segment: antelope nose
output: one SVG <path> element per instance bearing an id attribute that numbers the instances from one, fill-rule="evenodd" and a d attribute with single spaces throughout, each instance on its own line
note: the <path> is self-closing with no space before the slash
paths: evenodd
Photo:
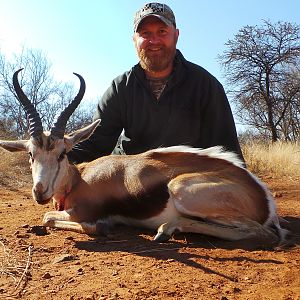
<path id="1" fill-rule="evenodd" d="M 32 190 L 33 196 L 35 200 L 39 203 L 43 201 L 43 197 L 44 189 L 43 184 L 41 182 L 37 182 L 39 183 L 35 184 Z"/>
<path id="2" fill-rule="evenodd" d="M 43 193 L 43 184 L 40 182 L 38 182 L 34 187 L 33 189 L 35 193 L 39 194 Z"/>

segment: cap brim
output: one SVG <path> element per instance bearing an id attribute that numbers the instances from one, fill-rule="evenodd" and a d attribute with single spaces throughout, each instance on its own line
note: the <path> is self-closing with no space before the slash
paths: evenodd
<path id="1" fill-rule="evenodd" d="M 168 26 L 174 25 L 173 22 L 164 17 L 160 15 L 154 14 L 149 14 L 147 15 L 146 15 L 139 20 L 140 21 L 136 23 L 134 27 L 134 32 L 136 32 L 138 28 L 142 21 L 148 17 L 156 17 L 166 24 Z"/>

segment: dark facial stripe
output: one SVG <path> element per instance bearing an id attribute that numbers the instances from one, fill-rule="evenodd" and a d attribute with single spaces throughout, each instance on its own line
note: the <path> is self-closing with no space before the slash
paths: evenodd
<path id="1" fill-rule="evenodd" d="M 43 147 L 43 135 L 35 137 L 32 139 L 32 140 L 34 144 L 38 147 L 42 149 Z"/>
<path id="2" fill-rule="evenodd" d="M 58 162 L 58 165 L 57 170 L 53 179 L 51 183 L 52 191 L 54 191 L 54 185 L 57 179 L 57 177 L 59 173 L 61 166 L 61 162 Z"/>

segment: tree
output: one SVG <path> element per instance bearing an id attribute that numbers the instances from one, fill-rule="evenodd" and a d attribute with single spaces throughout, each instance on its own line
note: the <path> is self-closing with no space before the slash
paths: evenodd
<path id="1" fill-rule="evenodd" d="M 278 85 L 280 86 L 279 93 L 279 98 L 281 103 L 286 105 L 281 109 L 284 110 L 285 108 L 285 116 L 281 120 L 279 124 L 280 131 L 286 141 L 292 141 L 299 140 L 300 136 L 300 69 L 298 64 L 296 68 L 292 68 L 284 74 L 284 80 Z M 279 115 L 281 111 L 274 111 Z"/>
<path id="2" fill-rule="evenodd" d="M 11 133 L 14 132 L 17 137 L 22 138 L 27 135 L 28 127 L 26 116 L 23 109 L 16 96 L 12 83 L 12 77 L 14 72 L 21 67 L 25 69 L 18 76 L 20 84 L 25 93 L 39 113 L 45 130 L 49 130 L 57 113 L 62 111 L 74 97 L 77 93 L 72 84 L 66 83 L 56 82 L 51 75 L 50 71 L 51 65 L 48 59 L 40 50 L 30 49 L 23 49 L 21 53 L 13 56 L 9 61 L 0 51 L 0 122 L 2 131 Z M 71 117 L 72 123 L 67 125 L 67 128 L 76 129 L 83 125 L 87 124 L 91 119 L 91 112 L 89 112 L 80 105 Z"/>
<path id="3" fill-rule="evenodd" d="M 299 71 L 300 45 L 300 30 L 299 26 L 286 22 L 278 22 L 273 24 L 268 21 L 263 21 L 263 26 L 245 26 L 230 40 L 225 44 L 227 48 L 222 55 L 218 57 L 224 69 L 227 82 L 232 89 L 229 93 L 232 93 L 234 103 L 236 104 L 237 114 L 242 123 L 248 125 L 252 126 L 261 131 L 268 131 L 273 142 L 279 139 L 299 139 L 299 120 L 299 95 L 300 81 L 295 78 L 297 67 Z M 293 84 L 287 88 L 287 83 Z"/>
<path id="4" fill-rule="evenodd" d="M 56 100 L 51 102 L 50 106 L 48 102 L 48 107 L 45 109 L 43 109 L 44 113 L 44 120 L 45 128 L 50 129 L 53 121 L 65 108 L 75 96 L 78 92 L 71 83 L 59 83 L 52 97 Z M 83 127 L 85 125 L 92 122 L 92 114 L 96 106 L 95 102 L 91 100 L 89 105 L 85 104 L 86 105 L 80 104 L 79 106 L 71 116 L 68 121 L 66 128 L 66 133 L 68 133 Z"/>

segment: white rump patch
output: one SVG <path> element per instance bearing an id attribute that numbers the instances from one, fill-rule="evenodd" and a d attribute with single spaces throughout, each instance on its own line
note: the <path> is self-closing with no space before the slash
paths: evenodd
<path id="1" fill-rule="evenodd" d="M 193 153 L 202 156 L 208 156 L 214 158 L 225 160 L 240 168 L 244 168 L 244 164 L 235 152 L 225 151 L 223 147 L 221 146 L 214 146 L 209 148 L 203 149 L 199 148 L 195 148 L 187 146 L 179 145 L 181 146 L 174 146 L 162 148 L 159 148 L 152 151 L 157 152 L 170 153 L 174 152 Z"/>

